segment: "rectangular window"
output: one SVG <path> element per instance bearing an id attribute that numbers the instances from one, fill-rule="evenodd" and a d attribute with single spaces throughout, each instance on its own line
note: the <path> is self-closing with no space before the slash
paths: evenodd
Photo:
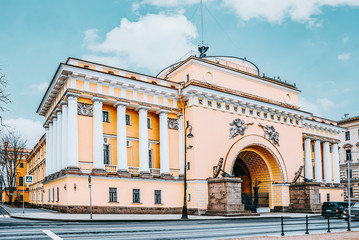
<path id="1" fill-rule="evenodd" d="M 285 117 L 283 118 L 284 122 L 287 122 L 287 117 Z"/>
<path id="2" fill-rule="evenodd" d="M 56 202 L 59 202 L 59 187 L 57 187 L 57 195 Z"/>
<path id="3" fill-rule="evenodd" d="M 54 188 L 52 188 L 52 202 L 54 202 L 54 197 L 55 193 L 54 192 Z"/>
<path id="4" fill-rule="evenodd" d="M 110 149 L 109 145 L 103 145 L 104 153 L 104 164 L 105 164 L 109 165 L 110 163 Z"/>
<path id="5" fill-rule="evenodd" d="M 278 121 L 281 121 L 281 116 L 278 115 L 277 118 Z"/>
<path id="6" fill-rule="evenodd" d="M 152 149 L 149 149 L 149 168 L 153 168 L 153 162 Z"/>
<path id="7" fill-rule="evenodd" d="M 234 111 L 237 112 L 238 111 L 238 107 L 236 106 L 234 106 Z"/>
<path id="8" fill-rule="evenodd" d="M 198 101 L 199 104 L 202 105 L 203 105 L 203 99 L 199 98 Z"/>
<path id="9" fill-rule="evenodd" d="M 187 201 L 190 202 L 191 200 L 191 194 L 188 193 L 187 196 Z"/>
<path id="10" fill-rule="evenodd" d="M 346 131 L 345 134 L 345 139 L 346 141 L 350 140 L 350 131 Z"/>
<path id="11" fill-rule="evenodd" d="M 253 110 L 251 108 L 249 111 L 250 116 L 251 115 L 253 115 Z"/>
<path id="12" fill-rule="evenodd" d="M 109 202 L 117 202 L 117 188 L 109 188 Z"/>
<path id="13" fill-rule="evenodd" d="M 316 151 L 315 150 L 314 143 L 312 146 L 312 152 Z"/>
<path id="14" fill-rule="evenodd" d="M 271 114 L 270 116 L 271 120 L 274 120 L 274 114 Z"/>
<path id="15" fill-rule="evenodd" d="M 147 118 L 147 125 L 148 129 L 151 129 L 152 128 L 151 119 L 152 118 Z"/>
<path id="16" fill-rule="evenodd" d="M 241 109 L 243 114 L 245 114 L 245 110 L 247 109 L 243 108 Z"/>
<path id="17" fill-rule="evenodd" d="M 217 108 L 221 108 L 221 103 L 219 102 L 216 103 Z"/>
<path id="18" fill-rule="evenodd" d="M 256 113 L 258 118 L 259 116 L 260 118 L 260 111 L 258 111 Z"/>
<path id="19" fill-rule="evenodd" d="M 84 65 L 84 68 L 89 69 L 89 65 Z"/>
<path id="20" fill-rule="evenodd" d="M 186 81 L 189 82 L 189 74 L 187 74 L 186 77 Z"/>
<path id="21" fill-rule="evenodd" d="M 154 193 L 155 197 L 154 195 L 155 199 L 155 204 L 161 204 L 162 203 L 161 196 L 161 190 L 155 190 Z"/>
<path id="22" fill-rule="evenodd" d="M 293 120 L 294 119 L 290 118 L 290 123 L 293 124 Z"/>
<path id="23" fill-rule="evenodd" d="M 109 122 L 109 113 L 110 112 L 106 111 L 101 112 L 103 113 L 103 122 Z"/>
<path id="24" fill-rule="evenodd" d="M 24 177 L 19 177 L 19 186 L 24 186 Z"/>
<path id="25" fill-rule="evenodd" d="M 140 203 L 140 189 L 133 189 L 133 203 Z"/>
<path id="26" fill-rule="evenodd" d="M 230 105 L 228 104 L 226 104 L 225 107 L 226 110 L 229 110 L 230 109 Z"/>
<path id="27" fill-rule="evenodd" d="M 329 203 L 330 199 L 330 193 L 327 193 L 327 200 Z"/>
<path id="28" fill-rule="evenodd" d="M 334 146 L 330 145 L 330 153 L 334 152 L 333 151 L 333 147 Z"/>
<path id="29" fill-rule="evenodd" d="M 23 202 L 23 195 L 20 195 L 20 202 Z"/>
<path id="30" fill-rule="evenodd" d="M 351 152 L 350 148 L 349 150 L 346 150 L 346 159 L 347 161 L 351 161 L 352 159 Z"/>
<path id="31" fill-rule="evenodd" d="M 130 127 L 131 123 L 131 115 L 130 114 L 126 114 L 126 125 L 129 125 Z"/>
<path id="32" fill-rule="evenodd" d="M 48 202 L 50 202 L 50 189 L 48 189 Z"/>
<path id="33" fill-rule="evenodd" d="M 207 103 L 209 107 L 212 107 L 212 101 L 208 100 Z"/>
<path id="34" fill-rule="evenodd" d="M 354 187 L 350 187 L 350 197 L 353 198 L 354 197 L 353 188 Z"/>
<path id="35" fill-rule="evenodd" d="M 268 115 L 265 111 L 264 116 L 264 118 L 267 118 Z"/>
<path id="36" fill-rule="evenodd" d="M 24 168 L 24 164 L 22 163 L 20 163 L 19 166 L 20 168 Z"/>
<path id="37" fill-rule="evenodd" d="M 352 170 L 350 170 L 349 173 L 349 178 L 352 178 Z M 346 174 L 347 172 L 346 177 L 348 177 L 348 170 L 346 170 Z"/>
<path id="38" fill-rule="evenodd" d="M 319 201 L 321 204 L 321 194 L 319 192 Z"/>

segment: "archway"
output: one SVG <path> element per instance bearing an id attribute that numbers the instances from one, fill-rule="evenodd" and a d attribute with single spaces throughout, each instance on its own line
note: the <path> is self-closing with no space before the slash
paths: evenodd
<path id="1" fill-rule="evenodd" d="M 253 197 L 254 191 L 254 187 L 259 187 L 258 190 L 259 200 L 258 205 L 261 207 L 288 206 L 289 202 L 289 196 L 288 187 L 284 184 L 287 180 L 287 175 L 282 157 L 278 149 L 270 142 L 262 136 L 255 135 L 251 135 L 242 138 L 234 143 L 227 154 L 224 164 L 224 168 L 227 172 L 231 173 L 236 177 L 241 177 L 243 181 L 242 184 L 242 199 L 247 195 Z"/>

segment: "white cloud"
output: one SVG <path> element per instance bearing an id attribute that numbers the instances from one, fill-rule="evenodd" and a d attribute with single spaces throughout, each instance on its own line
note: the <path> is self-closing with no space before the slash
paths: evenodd
<path id="1" fill-rule="evenodd" d="M 22 138 L 23 137 L 27 141 L 26 146 L 27 144 L 27 148 L 33 148 L 40 138 L 44 133 L 44 129 L 41 122 L 39 121 L 34 121 L 30 119 L 16 118 L 18 119 L 12 119 L 6 120 L 5 119 L 4 124 L 8 126 L 8 130 L 18 132 Z M 5 131 L 5 129 L 2 130 Z"/>
<path id="2" fill-rule="evenodd" d="M 235 11 L 235 12 L 242 20 L 247 21 L 253 19 L 259 19 L 267 21 L 271 23 L 280 23 L 289 18 L 293 21 L 301 23 L 305 23 L 312 26 L 317 25 L 321 26 L 321 23 L 314 17 L 322 13 L 321 8 L 325 6 L 337 7 L 338 6 L 359 6 L 359 0 L 249 0 L 223 0 L 223 5 Z"/>
<path id="3" fill-rule="evenodd" d="M 50 83 L 44 82 L 42 82 L 37 84 L 33 84 L 29 87 L 34 90 L 35 90 L 40 93 L 44 91 L 48 88 L 49 84 Z"/>
<path id="4" fill-rule="evenodd" d="M 299 96 L 299 107 L 305 111 L 307 111 L 312 113 L 315 115 L 324 116 L 331 112 L 335 106 L 334 102 L 327 98 L 318 98 L 313 101 L 311 101 L 302 96 Z"/>
<path id="5" fill-rule="evenodd" d="M 124 68 L 130 66 L 138 68 L 147 68 L 153 73 L 160 70 L 181 57 L 191 50 L 195 50 L 196 46 L 191 41 L 197 37 L 197 29 L 183 14 L 170 14 L 160 13 L 158 14 L 149 14 L 140 18 L 137 22 L 132 22 L 125 18 L 121 18 L 120 26 L 116 27 L 107 33 L 104 41 L 99 41 L 100 37 L 96 29 L 90 29 L 84 32 L 85 36 L 84 41 L 84 47 L 92 52 L 83 57 L 86 59 Z"/>
<path id="6" fill-rule="evenodd" d="M 338 55 L 338 57 L 337 58 L 341 61 L 346 61 L 350 59 L 350 53 L 345 53 Z"/>

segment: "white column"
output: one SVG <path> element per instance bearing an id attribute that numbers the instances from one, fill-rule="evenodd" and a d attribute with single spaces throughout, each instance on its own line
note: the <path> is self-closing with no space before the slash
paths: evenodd
<path id="1" fill-rule="evenodd" d="M 178 133 L 179 141 L 179 163 L 180 175 L 183 175 L 184 173 L 184 163 L 185 165 L 184 158 L 184 124 L 183 115 L 181 114 L 179 115 L 178 116 L 178 121 L 179 129 Z"/>
<path id="2" fill-rule="evenodd" d="M 305 141 L 305 177 L 308 179 L 313 179 L 313 175 L 312 160 L 311 142 L 311 140 L 310 138 L 306 138 Z"/>
<path id="3" fill-rule="evenodd" d="M 45 176 L 49 176 L 50 174 L 49 168 L 49 164 L 50 158 L 49 159 L 50 154 L 49 149 L 49 138 L 50 140 L 49 133 L 49 128 L 51 127 L 47 126 L 45 128 L 46 137 L 45 144 L 45 152 L 46 150 L 45 157 Z"/>
<path id="4" fill-rule="evenodd" d="M 126 107 L 129 103 L 122 102 L 118 102 L 114 105 L 117 107 L 117 166 L 118 170 L 126 172 L 128 172 L 127 157 L 127 143 L 126 122 Z"/>
<path id="5" fill-rule="evenodd" d="M 103 129 L 102 108 L 102 104 L 104 100 L 105 99 L 95 97 L 92 99 L 93 103 L 93 155 L 93 169 L 104 169 L 105 167 L 104 162 L 103 141 Z"/>
<path id="6" fill-rule="evenodd" d="M 141 106 L 139 108 L 138 106 L 139 116 L 139 163 L 140 161 L 139 172 L 142 173 L 148 173 L 150 172 L 149 165 L 149 156 L 148 141 L 148 137 L 147 116 L 147 112 L 149 108 L 150 107 Z"/>
<path id="7" fill-rule="evenodd" d="M 55 115 L 52 119 L 53 120 L 53 124 L 52 141 L 52 173 L 54 173 L 58 170 L 57 167 L 57 119 Z"/>
<path id="8" fill-rule="evenodd" d="M 62 162 L 62 166 L 61 168 L 63 169 L 67 168 L 68 164 L 67 157 L 67 141 L 68 143 L 67 137 L 67 133 L 68 115 L 68 110 L 67 103 L 62 103 L 62 127 L 61 148 L 62 146 L 61 152 Z"/>
<path id="9" fill-rule="evenodd" d="M 332 181 L 332 168 L 330 155 L 330 151 L 329 142 L 327 141 L 324 142 L 323 153 L 323 162 L 324 174 L 324 178 L 326 183 L 331 183 Z"/>
<path id="10" fill-rule="evenodd" d="M 163 174 L 170 174 L 169 151 L 169 147 L 168 130 L 168 119 L 167 115 L 169 111 L 165 110 L 161 110 L 159 113 L 160 129 L 160 173 Z"/>
<path id="11" fill-rule="evenodd" d="M 315 140 L 315 178 L 317 182 L 322 182 L 322 164 L 321 147 L 320 140 Z"/>
<path id="12" fill-rule="evenodd" d="M 340 173 L 339 156 L 338 147 L 338 143 L 333 143 L 332 147 L 333 151 L 332 153 L 333 161 L 333 173 L 334 183 L 340 183 Z"/>
<path id="13" fill-rule="evenodd" d="M 56 156 L 57 161 L 56 165 L 57 171 L 60 171 L 62 168 L 62 132 L 62 112 L 58 110 L 57 113 L 57 141 L 57 158 Z"/>
<path id="14" fill-rule="evenodd" d="M 50 176 L 53 172 L 53 122 L 50 122 L 49 125 L 49 140 L 48 138 L 49 144 L 49 148 L 48 161 L 49 159 L 48 164 L 48 168 L 49 174 Z"/>
<path id="15" fill-rule="evenodd" d="M 78 168 L 78 125 L 77 108 L 77 104 L 79 95 L 71 93 L 67 95 L 68 101 L 68 129 L 67 127 L 68 132 L 67 136 L 68 136 L 67 154 L 68 164 L 69 167 L 74 167 Z"/>

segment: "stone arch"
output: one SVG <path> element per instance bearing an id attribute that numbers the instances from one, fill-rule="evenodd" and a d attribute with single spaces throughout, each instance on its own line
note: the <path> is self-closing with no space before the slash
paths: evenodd
<path id="1" fill-rule="evenodd" d="M 232 145 L 227 153 L 223 166 L 224 171 L 231 173 L 236 160 L 239 155 L 243 152 L 252 152 L 256 154 L 266 161 L 264 161 L 269 170 L 270 174 L 270 179 L 274 182 L 281 183 L 288 182 L 288 177 L 285 164 L 282 156 L 276 146 L 271 142 L 262 136 L 258 135 L 249 135 L 243 137 L 238 140 Z"/>

